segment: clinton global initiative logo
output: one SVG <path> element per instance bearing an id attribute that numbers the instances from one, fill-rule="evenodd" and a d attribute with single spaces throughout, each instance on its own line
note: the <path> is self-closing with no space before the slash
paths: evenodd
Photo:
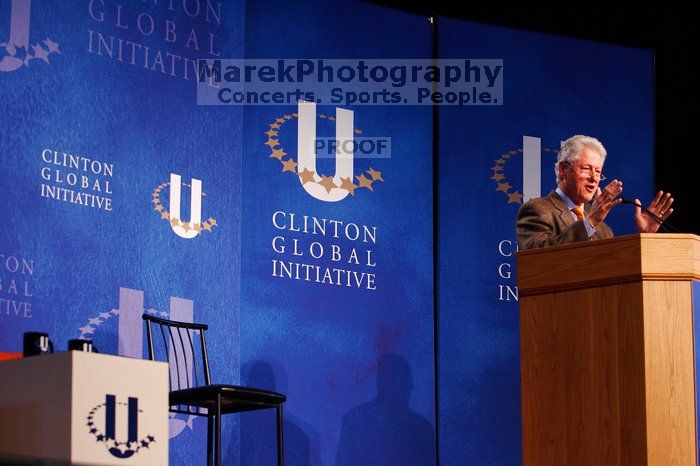
<path id="1" fill-rule="evenodd" d="M 175 234 L 186 239 L 191 239 L 204 232 L 212 233 L 214 227 L 219 227 L 217 220 L 210 216 L 206 221 L 202 222 L 202 197 L 207 195 L 202 190 L 202 181 L 193 178 L 191 184 L 182 183 L 180 175 L 171 173 L 169 182 L 165 182 L 157 186 L 152 193 L 151 201 L 154 205 L 154 209 L 162 220 L 167 221 Z M 182 219 L 181 210 L 182 185 L 190 189 L 190 216 L 189 220 Z M 167 207 L 163 205 L 164 191 L 169 191 L 167 196 L 168 202 Z"/>
<path id="2" fill-rule="evenodd" d="M 138 419 L 143 410 L 138 408 L 138 399 L 134 397 L 128 397 L 128 403 L 117 402 L 115 395 L 107 394 L 105 398 L 105 402 L 97 405 L 88 413 L 86 426 L 89 430 L 89 434 L 93 436 L 98 443 L 103 443 L 111 455 L 120 459 L 125 459 L 129 458 L 144 448 L 149 448 L 150 444 L 156 441 L 152 435 L 139 436 L 139 426 Z M 117 419 L 122 423 L 126 419 L 127 436 L 126 440 L 117 438 Z"/>
<path id="3" fill-rule="evenodd" d="M 9 12 L 9 32 L 4 30 L 0 30 L 0 72 L 12 72 L 23 66 L 28 67 L 32 60 L 42 60 L 48 64 L 50 54 L 61 54 L 59 44 L 49 38 L 37 39 L 33 37 L 30 43 L 30 20 L 31 0 L 11 0 L 9 9 L 2 9 Z M 8 18 L 1 18 L 0 23 L 5 23 Z"/>
<path id="4" fill-rule="evenodd" d="M 507 203 L 518 206 L 531 199 L 541 197 L 542 184 L 541 177 L 543 168 L 542 157 L 542 151 L 555 157 L 544 163 L 552 167 L 559 151 L 555 149 L 541 147 L 541 138 L 528 136 L 523 136 L 523 146 L 501 154 L 496 160 L 494 166 L 490 167 L 492 174 L 491 178 L 497 185 L 495 191 L 503 192 L 507 199 Z M 519 250 L 515 238 L 504 238 L 499 241 L 496 248 L 499 260 L 497 284 L 498 295 L 497 300 L 504 303 L 519 301 L 519 294 L 516 277 L 513 271 L 515 254 Z M 510 163 L 520 156 L 522 163 Z"/>
<path id="5" fill-rule="evenodd" d="M 354 127 L 354 111 L 337 108 L 335 117 L 323 114 L 318 114 L 321 124 L 335 124 L 335 139 L 328 143 L 324 143 L 324 138 L 316 138 L 316 104 L 312 102 L 298 101 L 298 113 L 286 114 L 277 118 L 268 125 L 268 130 L 264 133 L 267 137 L 264 144 L 270 149 L 269 158 L 275 158 L 280 164 L 282 173 L 289 173 L 298 178 L 305 191 L 315 198 L 327 202 L 336 202 L 344 199 L 349 195 L 355 196 L 357 190 L 365 190 L 374 191 L 374 182 L 383 182 L 382 173 L 369 166 L 355 176 L 354 155 L 359 146 L 354 142 L 354 135 L 361 135 L 363 131 Z M 287 123 L 297 119 L 297 160 L 286 151 L 289 147 L 284 145 L 281 134 L 288 128 Z M 329 149 L 335 157 L 335 172 L 331 176 L 317 169 L 317 150 L 322 148 Z M 373 141 L 373 151 L 381 150 L 380 141 Z"/>
<path id="6" fill-rule="evenodd" d="M 107 309 L 95 314 L 86 321 L 82 327 L 78 327 L 79 339 L 92 339 L 101 348 L 107 348 L 114 344 L 113 335 L 117 334 L 117 355 L 140 359 L 144 359 L 144 326 L 142 317 L 144 313 L 167 319 L 183 322 L 193 322 L 194 316 L 194 301 L 182 298 L 170 297 L 169 311 L 159 311 L 155 309 L 145 307 L 144 291 L 119 287 L 119 307 L 115 309 Z M 194 420 L 198 415 L 185 415 L 173 413 L 169 413 L 169 438 L 173 438 L 181 434 L 185 429 L 194 430 Z M 171 373 L 171 385 L 190 385 L 194 374 L 181 372 L 177 374 Z M 108 337 L 111 341 L 99 340 L 104 337 Z M 189 348 L 184 350 L 189 353 Z"/>
<path id="7" fill-rule="evenodd" d="M 489 178 L 494 180 L 497 186 L 495 191 L 503 192 L 507 199 L 508 204 L 512 203 L 520 204 L 534 198 L 541 197 L 541 152 L 554 154 L 555 158 L 559 150 L 548 148 L 541 148 L 541 139 L 536 137 L 523 136 L 523 147 L 503 153 L 495 160 L 494 166 L 490 167 L 493 175 Z M 522 172 L 522 186 L 519 190 L 517 185 L 518 173 L 513 164 L 509 164 L 511 158 L 516 157 L 522 154 L 522 160 L 521 166 Z"/>

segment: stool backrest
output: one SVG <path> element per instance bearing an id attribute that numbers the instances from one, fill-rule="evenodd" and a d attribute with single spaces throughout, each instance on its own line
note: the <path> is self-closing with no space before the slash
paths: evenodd
<path id="1" fill-rule="evenodd" d="M 147 314 L 143 314 L 143 319 L 146 323 L 148 346 L 149 360 L 167 361 L 169 365 L 170 377 L 170 391 L 186 389 L 198 386 L 211 384 L 205 336 L 208 326 L 204 324 L 180 322 L 160 318 Z M 157 349 L 154 342 L 160 342 Z"/>

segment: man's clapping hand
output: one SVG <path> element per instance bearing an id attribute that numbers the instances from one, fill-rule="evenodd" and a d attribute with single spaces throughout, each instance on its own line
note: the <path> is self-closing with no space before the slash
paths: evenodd
<path id="1" fill-rule="evenodd" d="M 616 199 L 622 191 L 622 182 L 616 179 L 611 182 L 603 189 L 598 188 L 598 193 L 593 201 L 591 209 L 587 216 L 589 222 L 594 227 L 604 221 L 605 218 L 612 208 L 620 204 L 622 201 L 620 198 Z"/>
<path id="2" fill-rule="evenodd" d="M 673 211 L 672 204 L 674 200 L 669 192 L 665 194 L 660 190 L 646 209 L 664 221 L 670 216 Z M 643 233 L 655 233 L 659 228 L 661 224 L 655 219 L 640 208 L 641 202 L 639 199 L 635 199 L 636 206 L 635 221 L 638 232 Z"/>

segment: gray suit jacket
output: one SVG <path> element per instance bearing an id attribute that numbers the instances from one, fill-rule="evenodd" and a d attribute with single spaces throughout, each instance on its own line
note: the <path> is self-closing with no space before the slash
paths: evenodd
<path id="1" fill-rule="evenodd" d="M 521 206 L 518 213 L 516 233 L 520 249 L 530 249 L 589 240 L 583 220 L 576 221 L 562 198 L 553 190 L 546 196 L 530 200 Z M 611 238 L 613 235 L 613 230 L 603 222 L 596 226 L 596 233 L 589 239 L 593 240 Z M 585 212 L 589 212 L 591 207 L 587 203 L 584 207 Z"/>

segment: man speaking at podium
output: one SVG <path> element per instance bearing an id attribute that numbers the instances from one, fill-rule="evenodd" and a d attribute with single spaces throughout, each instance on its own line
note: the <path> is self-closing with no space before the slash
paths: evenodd
<path id="1" fill-rule="evenodd" d="M 602 171 L 607 153 L 601 142 L 591 136 L 575 135 L 564 142 L 558 155 L 555 170 L 558 187 L 546 196 L 530 200 L 521 206 L 518 213 L 516 232 L 520 249 L 530 249 L 588 240 L 605 239 L 613 236 L 612 230 L 604 221 L 611 209 L 621 203 L 622 182 L 616 179 L 610 182 L 603 190 L 598 186 L 605 178 Z M 673 200 L 669 194 L 660 191 L 646 209 L 660 219 L 665 220 L 674 211 L 671 207 Z M 655 233 L 661 224 L 637 205 L 635 212 L 635 222 L 639 233 Z M 636 204 L 641 205 L 639 200 L 635 199 Z"/>

